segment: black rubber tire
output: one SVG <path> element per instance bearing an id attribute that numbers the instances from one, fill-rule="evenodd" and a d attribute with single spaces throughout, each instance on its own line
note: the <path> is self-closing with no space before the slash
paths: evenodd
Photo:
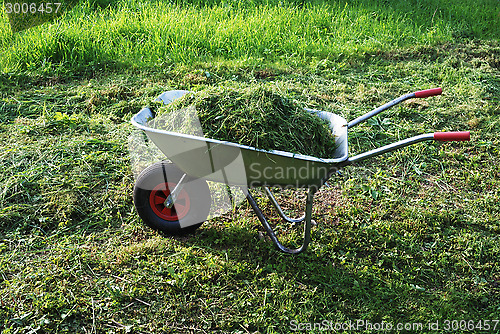
<path id="1" fill-rule="evenodd" d="M 184 174 L 176 165 L 166 162 L 158 162 L 146 168 L 138 177 L 134 187 L 133 197 L 135 206 L 139 216 L 152 229 L 160 231 L 168 235 L 182 235 L 194 232 L 207 218 L 210 211 L 211 201 L 211 197 L 210 190 L 206 181 L 201 179 L 188 178 L 183 189 L 186 193 L 190 203 L 187 212 L 181 220 L 188 227 L 181 228 L 179 220 L 164 219 L 157 214 L 153 208 L 150 201 L 150 197 L 155 188 L 161 184 L 166 184 L 166 187 L 170 188 L 180 180 Z M 166 183 L 170 183 L 170 187 Z M 174 203 L 174 211 L 176 205 Z"/>

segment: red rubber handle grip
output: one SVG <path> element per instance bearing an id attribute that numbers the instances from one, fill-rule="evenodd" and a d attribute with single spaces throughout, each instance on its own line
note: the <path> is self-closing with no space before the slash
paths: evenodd
<path id="1" fill-rule="evenodd" d="M 469 131 L 465 131 L 463 132 L 438 132 L 434 133 L 434 140 L 443 141 L 469 141 L 470 139 L 470 133 Z"/>
<path id="2" fill-rule="evenodd" d="M 442 89 L 440 88 L 432 88 L 434 89 L 429 89 L 416 92 L 415 93 L 415 97 L 418 98 L 424 98 L 432 96 L 441 95 L 442 93 Z"/>

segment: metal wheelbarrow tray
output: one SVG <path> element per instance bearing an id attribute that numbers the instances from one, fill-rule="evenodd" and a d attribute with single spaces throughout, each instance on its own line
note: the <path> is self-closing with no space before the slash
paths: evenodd
<path id="1" fill-rule="evenodd" d="M 442 94 L 441 87 L 404 95 L 350 122 L 338 115 L 329 112 L 306 109 L 319 117 L 328 121 L 336 142 L 336 148 L 332 157 L 327 159 L 281 151 L 266 151 L 230 142 L 158 129 L 154 127 L 155 112 L 148 108 L 143 109 L 130 120 L 134 126 L 143 130 L 151 140 L 168 158 L 173 163 L 160 162 L 148 167 L 139 175 L 134 188 L 134 203 L 140 217 L 151 227 L 169 234 L 180 234 L 194 231 L 207 218 L 210 207 L 210 193 L 206 181 L 212 181 L 230 185 L 241 186 L 248 201 L 275 245 L 285 253 L 297 254 L 306 250 L 311 238 L 311 218 L 313 199 L 316 191 L 335 173 L 344 167 L 375 156 L 427 140 L 450 141 L 459 141 L 470 140 L 470 132 L 438 132 L 419 135 L 350 157 L 348 153 L 348 129 L 407 99 L 414 98 L 422 98 Z M 281 243 L 249 190 L 256 187 L 263 187 L 271 202 L 282 219 L 291 223 L 304 222 L 304 235 L 301 247 L 296 249 L 289 249 Z M 299 218 L 290 218 L 286 216 L 268 187 L 308 188 L 304 215 Z M 175 90 L 164 92 L 157 99 L 167 104 L 188 93 L 188 91 Z"/>

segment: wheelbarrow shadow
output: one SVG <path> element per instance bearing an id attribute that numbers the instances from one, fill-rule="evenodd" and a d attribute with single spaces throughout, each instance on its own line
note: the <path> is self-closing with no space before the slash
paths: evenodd
<path id="1" fill-rule="evenodd" d="M 192 237 L 182 237 L 183 244 L 187 247 L 201 248 L 206 252 L 217 257 L 223 255 L 228 261 L 236 263 L 245 263 L 252 268 L 265 268 L 262 274 L 275 274 L 295 280 L 302 286 L 316 287 L 320 285 L 328 287 L 352 285 L 355 279 L 349 275 L 334 262 L 328 253 L 332 251 L 330 246 L 315 242 L 311 245 L 310 249 L 299 255 L 286 254 L 277 249 L 256 217 L 248 203 L 244 202 L 233 211 L 206 223 Z M 317 207 L 314 211 L 313 217 L 317 222 L 312 233 L 321 233 L 324 229 L 337 225 L 336 218 L 328 215 L 333 211 L 332 201 L 340 201 L 340 189 L 329 188 L 324 191 L 318 191 Z M 293 247 L 300 242 L 302 224 L 298 223 L 297 226 L 291 227 L 280 224 L 282 234 Z M 263 210 L 266 214 L 274 212 L 272 206 L 268 203 L 264 203 Z M 305 191 L 303 195 L 298 193 L 294 199 L 305 202 Z M 293 203 L 284 203 L 284 209 L 291 207 Z M 300 214 L 296 210 L 292 210 L 294 214 Z M 330 226 L 320 226 L 326 222 Z M 295 202 L 296 207 L 302 206 Z M 323 201 L 327 196 L 329 201 Z M 273 224 L 280 220 L 276 219 Z M 263 197 L 258 198 L 262 201 Z M 290 238 L 291 234 L 295 235 Z"/>
<path id="2" fill-rule="evenodd" d="M 294 306 L 299 314 L 315 314 L 303 320 L 308 321 L 336 320 L 334 319 L 318 318 L 320 314 L 331 315 L 339 312 L 346 320 L 350 319 L 354 321 L 370 313 L 370 322 L 381 322 L 388 317 L 399 317 L 393 312 L 397 310 L 404 284 L 384 285 L 383 272 L 372 272 L 364 270 L 360 266 L 341 262 L 342 251 L 334 244 L 327 245 L 315 240 L 306 252 L 296 255 L 286 254 L 278 250 L 267 237 L 262 237 L 263 231 L 258 229 L 258 219 L 251 220 L 254 226 L 229 224 L 201 228 L 196 235 L 184 242 L 186 247 L 201 248 L 206 257 L 224 259 L 226 271 L 215 276 L 223 282 L 227 275 L 243 282 L 240 289 L 248 289 L 249 293 L 258 294 L 253 300 L 265 304 L 267 290 L 273 292 L 276 298 L 286 303 L 299 303 Z M 276 327 L 288 327 L 290 323 L 276 320 Z M 371 255 L 368 250 L 363 256 L 369 259 Z"/>
<path id="3" fill-rule="evenodd" d="M 239 279 L 249 281 L 251 286 L 261 286 L 261 291 L 265 290 L 267 284 L 272 284 L 269 289 L 273 290 L 277 287 L 295 290 L 293 299 L 301 295 L 312 300 L 320 300 L 327 303 L 321 307 L 337 308 L 341 300 L 355 300 L 355 304 L 362 304 L 369 299 L 368 306 L 386 299 L 388 295 L 396 298 L 397 292 L 391 287 L 377 288 L 381 293 L 370 293 L 380 283 L 379 278 L 364 273 L 354 266 L 348 266 L 341 263 L 337 251 L 337 247 L 330 245 L 322 245 L 318 242 L 313 242 L 308 250 L 298 255 L 285 254 L 277 249 L 258 224 L 256 217 L 252 222 L 254 226 L 233 224 L 235 222 L 201 228 L 194 237 L 183 241 L 186 247 L 201 248 L 208 257 L 223 258 L 230 267 L 241 268 L 241 273 L 235 274 Z M 374 315 L 373 321 L 382 321 L 382 317 L 388 314 L 393 306 L 388 305 L 378 310 L 370 310 Z M 359 319 L 363 314 L 362 310 L 351 309 L 352 305 L 348 303 L 342 313 L 347 314 L 352 319 Z M 288 298 L 286 291 L 281 298 Z"/>

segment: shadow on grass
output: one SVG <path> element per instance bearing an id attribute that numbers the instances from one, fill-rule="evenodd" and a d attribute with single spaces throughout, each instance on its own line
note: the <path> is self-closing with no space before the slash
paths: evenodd
<path id="1" fill-rule="evenodd" d="M 314 242 L 314 230 L 312 244 L 306 252 L 299 255 L 289 255 L 279 252 L 270 241 L 260 238 L 255 225 L 247 224 L 241 226 L 230 223 L 222 228 L 213 227 L 203 228 L 193 238 L 184 238 L 182 242 L 186 249 L 202 249 L 207 258 L 222 258 L 228 265 L 226 274 L 230 277 L 230 284 L 237 285 L 244 284 L 234 282 L 249 280 L 253 286 L 260 291 L 277 289 L 281 297 L 288 302 L 293 301 L 299 311 L 309 315 L 309 321 L 321 319 L 325 307 L 331 312 L 339 311 L 348 319 L 369 319 L 373 322 L 391 321 L 408 319 L 410 311 L 421 307 L 433 309 L 433 314 L 420 314 L 427 320 L 435 319 L 459 309 L 475 314 L 480 314 L 486 307 L 492 310 L 492 306 L 487 303 L 476 294 L 467 295 L 459 288 L 456 292 L 450 289 L 447 273 L 433 272 L 421 267 L 423 262 L 430 261 L 415 253 L 410 260 L 398 260 L 392 263 L 379 264 L 380 256 L 388 251 L 382 244 L 377 246 L 368 238 L 349 246 L 350 251 L 355 253 L 354 257 L 345 255 L 342 249 L 342 241 L 336 246 L 320 244 L 325 241 Z M 222 284 L 227 277 L 209 284 Z M 344 262 L 343 255 L 350 257 Z M 449 294 L 445 300 L 442 293 Z M 456 269 L 446 268 L 452 272 Z"/>
<path id="2" fill-rule="evenodd" d="M 383 275 L 376 271 L 372 271 L 341 264 L 332 253 L 335 250 L 322 251 L 322 246 L 313 243 L 307 251 L 299 255 L 290 255 L 279 252 L 267 237 L 260 238 L 256 226 L 249 226 L 227 225 L 222 230 L 214 227 L 203 229 L 192 238 L 185 238 L 181 241 L 186 247 L 202 248 L 204 253 L 216 257 L 225 257 L 227 261 L 237 267 L 247 268 L 239 274 L 233 274 L 232 279 L 248 280 L 252 276 L 254 286 L 261 290 L 273 289 L 277 286 L 283 288 L 282 298 L 293 300 L 297 294 L 303 297 L 307 295 L 316 296 L 310 300 L 320 301 L 330 309 L 335 308 L 342 309 L 343 314 L 353 319 L 359 318 L 364 314 L 370 314 L 371 321 L 382 321 L 386 316 L 398 317 L 398 306 L 401 300 L 401 295 L 409 296 L 419 292 L 404 283 L 388 284 L 384 283 Z M 310 321 L 317 319 L 321 316 L 318 312 L 319 305 L 308 305 L 313 309 Z M 284 291 L 289 289 L 291 285 L 295 287 L 296 292 Z M 343 300 L 351 300 L 348 306 L 342 304 Z M 297 308 L 306 307 L 297 300 Z"/>
<path id="3" fill-rule="evenodd" d="M 130 70 L 129 64 L 125 64 L 112 60 L 103 59 L 98 61 L 87 61 L 79 65 L 77 64 L 71 66 L 63 61 L 53 63 L 55 64 L 53 70 L 46 72 L 32 72 L 28 71 L 18 72 L 0 72 L 0 94 L 9 94 L 9 93 L 32 89 L 34 86 L 47 87 L 65 83 L 77 80 L 98 78 L 105 75 L 109 75 L 116 72 L 123 73 L 124 70 Z"/>

